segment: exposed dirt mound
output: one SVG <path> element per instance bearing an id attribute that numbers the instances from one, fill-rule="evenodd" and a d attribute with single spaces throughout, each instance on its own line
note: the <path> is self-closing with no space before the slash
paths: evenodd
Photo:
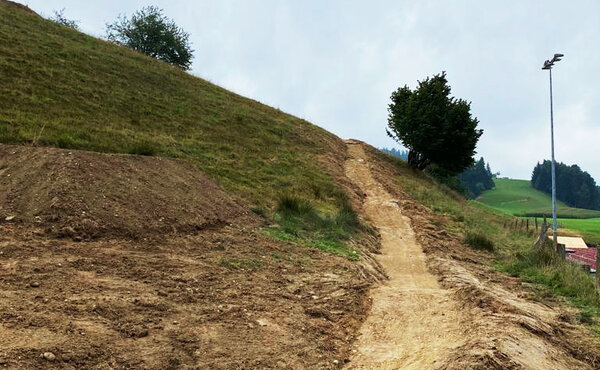
<path id="1" fill-rule="evenodd" d="M 0 145 L 0 222 L 7 219 L 31 226 L 52 235 L 89 239 L 101 237 L 139 237 L 157 233 L 188 232 L 229 223 L 241 217 L 252 217 L 247 209 L 239 202 L 227 194 L 206 176 L 191 165 L 180 161 L 160 158 L 126 155 L 113 155 L 71 150 Z"/>

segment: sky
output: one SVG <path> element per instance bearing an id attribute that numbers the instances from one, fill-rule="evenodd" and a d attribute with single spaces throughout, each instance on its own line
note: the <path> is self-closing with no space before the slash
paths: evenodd
<path id="1" fill-rule="evenodd" d="M 47 17 L 64 7 L 64 17 L 78 21 L 83 32 L 104 38 L 106 23 L 113 22 L 120 14 L 129 15 L 146 5 L 156 5 L 189 34 L 195 56 L 191 73 L 233 91 L 310 121 L 344 138 L 358 138 L 378 147 L 401 147 L 386 135 L 387 109 L 392 91 L 405 85 L 414 88 L 419 80 L 445 71 L 454 96 L 471 102 L 471 110 L 484 132 L 477 146 L 477 157 L 483 156 L 495 172 L 514 178 L 529 179 L 536 162 L 550 158 L 550 107 L 548 71 L 541 71 L 542 63 L 556 52 L 566 55 L 553 69 L 555 140 L 556 161 L 577 164 L 600 182 L 600 158 L 597 148 L 600 138 L 600 74 L 594 68 L 600 64 L 600 1 L 508 1 L 300 0 L 173 0 L 167 1 L 107 0 L 99 1 L 51 0 L 20 0 L 38 13 Z"/>

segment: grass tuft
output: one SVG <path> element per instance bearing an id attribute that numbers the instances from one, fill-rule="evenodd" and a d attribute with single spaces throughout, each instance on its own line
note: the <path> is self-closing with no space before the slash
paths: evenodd
<path id="1" fill-rule="evenodd" d="M 131 154 L 146 156 L 156 156 L 159 152 L 161 150 L 159 150 L 157 145 L 153 143 L 148 141 L 146 141 L 135 144 L 128 149 L 128 153 Z"/>
<path id="2" fill-rule="evenodd" d="M 294 195 L 283 195 L 279 200 L 276 208 L 275 219 L 278 225 L 268 229 L 268 234 L 277 239 L 293 242 L 339 255 L 354 260 L 359 260 L 359 252 L 348 247 L 348 239 L 362 228 L 357 215 L 352 208 L 346 196 L 338 196 L 336 201 L 338 208 L 337 213 L 329 214 L 317 211 L 311 202 Z"/>
<path id="3" fill-rule="evenodd" d="M 477 250 L 482 250 L 490 252 L 494 252 L 494 244 L 492 240 L 491 240 L 485 235 L 481 233 L 467 232 L 464 238 L 464 243 L 468 245 Z"/>

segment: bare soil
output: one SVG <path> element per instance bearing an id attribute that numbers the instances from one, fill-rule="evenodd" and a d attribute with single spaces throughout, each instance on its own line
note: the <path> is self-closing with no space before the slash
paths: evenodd
<path id="1" fill-rule="evenodd" d="M 525 284 L 491 270 L 489 256 L 467 248 L 433 222 L 437 216 L 413 200 L 390 179 L 400 174 L 372 148 L 354 140 L 329 161 L 326 168 L 347 191 L 365 221 L 379 229 L 381 249 L 376 238 L 351 241 L 362 252 L 359 263 L 316 250 L 271 239 L 262 231 L 267 221 L 248 211 L 246 204 L 225 192 L 193 167 L 179 161 L 135 156 L 121 156 L 43 148 L 0 146 L 0 366 L 8 368 L 336 368 L 346 366 L 353 368 L 599 368 L 599 343 L 577 324 L 573 310 L 531 301 Z"/>
<path id="2" fill-rule="evenodd" d="M 359 356 L 358 367 L 375 368 L 393 368 L 419 365 L 418 361 L 427 361 L 425 367 L 453 369 L 475 368 L 520 369 L 571 369 L 600 368 L 600 343 L 588 330 L 577 324 L 576 311 L 559 304 L 549 304 L 533 301 L 528 286 L 517 279 L 501 274 L 492 268 L 489 255 L 472 250 L 438 226 L 445 221 L 427 208 L 413 201 L 392 179 L 401 175 L 376 149 L 356 141 L 349 141 L 352 165 L 359 163 L 364 167 L 355 173 L 359 183 L 372 184 L 371 197 L 367 191 L 366 211 L 372 205 L 373 218 L 377 220 L 383 217 L 378 210 L 386 204 L 392 215 L 399 212 L 390 204 L 396 204 L 400 212 L 409 219 L 417 243 L 421 246 L 429 272 L 437 278 L 439 285 L 446 293 L 437 293 L 439 288 L 434 286 L 434 292 L 450 299 L 439 303 L 440 311 L 436 312 L 430 306 L 436 296 L 429 293 L 431 286 L 423 284 L 415 293 L 423 297 L 431 296 L 421 304 L 414 305 L 404 326 L 396 325 L 396 336 L 414 333 L 412 321 L 418 321 L 425 331 L 411 337 L 415 343 L 406 344 L 402 339 L 396 339 L 401 345 L 389 357 L 388 362 L 382 364 L 380 359 L 364 362 Z M 388 238 L 383 238 L 384 255 L 398 263 L 412 264 L 411 274 L 418 276 L 425 274 L 420 268 L 414 273 L 414 267 L 420 266 L 421 254 L 413 249 L 412 233 L 408 231 L 404 235 Z M 393 331 L 395 322 L 388 316 L 381 316 L 375 309 L 365 322 L 390 322 Z M 414 294 L 403 296 L 398 293 L 396 305 L 411 307 Z M 377 307 L 377 298 L 382 288 L 372 290 L 373 307 Z M 445 322 L 443 314 L 454 318 L 454 324 Z M 363 350 L 363 337 L 358 337 L 359 353 Z M 400 216 L 397 228 L 405 228 L 404 219 Z M 415 252 L 408 255 L 397 250 L 407 248 Z M 379 325 L 389 333 L 388 324 Z M 407 356 L 407 350 L 418 352 Z M 432 327 L 436 336 L 428 332 Z M 390 220 L 382 226 L 389 227 Z"/>
<path id="3" fill-rule="evenodd" d="M 269 238 L 262 231 L 265 220 L 249 212 L 244 204 L 228 195 L 196 169 L 181 162 L 157 158 L 103 154 L 44 148 L 0 146 L 0 347 L 0 366 L 11 368 L 271 368 L 333 368 L 347 360 L 353 340 L 370 304 L 365 294 L 378 270 L 366 274 L 365 265 L 323 252 Z"/>

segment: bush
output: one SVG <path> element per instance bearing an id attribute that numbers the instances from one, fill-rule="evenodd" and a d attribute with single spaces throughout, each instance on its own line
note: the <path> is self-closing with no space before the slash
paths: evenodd
<path id="1" fill-rule="evenodd" d="M 479 233 L 468 232 L 464 239 L 465 244 L 466 244 L 477 250 L 483 250 L 491 252 L 494 251 L 494 245 L 493 241 L 489 239 L 486 235 Z"/>
<path id="2" fill-rule="evenodd" d="M 351 250 L 346 243 L 348 238 L 361 227 L 357 214 L 352 208 L 348 199 L 343 193 L 333 194 L 337 201 L 338 211 L 333 215 L 323 214 L 317 211 L 309 201 L 293 195 L 285 195 L 280 197 L 276 209 L 275 216 L 278 226 L 270 228 L 269 234 L 274 237 L 283 240 L 295 242 L 314 248 L 343 256 L 353 260 L 359 259 L 358 251 Z"/>
<path id="3" fill-rule="evenodd" d="M 309 201 L 305 200 L 293 195 L 285 195 L 280 197 L 276 210 L 277 213 L 283 214 L 287 216 L 305 216 L 311 214 L 315 212 L 313 205 Z"/>

